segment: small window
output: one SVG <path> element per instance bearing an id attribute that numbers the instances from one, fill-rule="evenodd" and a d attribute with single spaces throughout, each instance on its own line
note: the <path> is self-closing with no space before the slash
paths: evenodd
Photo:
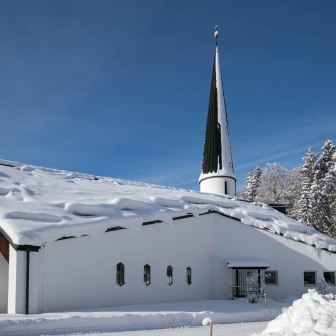
<path id="1" fill-rule="evenodd" d="M 188 285 L 191 285 L 192 281 L 191 269 L 192 268 L 188 267 L 186 269 L 186 281 Z"/>
<path id="2" fill-rule="evenodd" d="M 169 265 L 167 268 L 167 281 L 168 285 L 172 285 L 173 283 L 173 267 Z"/>
<path id="3" fill-rule="evenodd" d="M 144 267 L 144 282 L 146 286 L 149 286 L 151 283 L 151 269 L 149 265 L 147 263 Z"/>
<path id="4" fill-rule="evenodd" d="M 306 271 L 308 272 L 304 272 L 304 285 L 315 285 L 316 283 L 316 272 L 314 271 Z"/>
<path id="5" fill-rule="evenodd" d="M 125 267 L 123 263 L 118 263 L 116 267 L 116 282 L 119 286 L 123 286 L 125 283 Z"/>
<path id="6" fill-rule="evenodd" d="M 266 285 L 278 285 L 278 271 L 270 270 L 265 270 L 264 274 L 265 284 Z"/>
<path id="7" fill-rule="evenodd" d="M 335 278 L 335 272 L 324 272 L 324 278 L 326 282 L 330 285 L 336 285 Z"/>

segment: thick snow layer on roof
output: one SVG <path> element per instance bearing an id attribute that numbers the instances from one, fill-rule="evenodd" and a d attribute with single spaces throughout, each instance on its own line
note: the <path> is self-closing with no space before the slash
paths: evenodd
<path id="1" fill-rule="evenodd" d="M 158 220 L 168 224 L 172 223 L 173 218 L 190 214 L 195 216 L 210 211 L 216 211 L 229 216 L 235 217 L 245 224 L 268 230 L 274 233 L 321 248 L 336 252 L 336 240 L 320 234 L 312 228 L 293 220 L 264 204 L 247 202 L 235 197 L 227 196 L 217 196 L 198 192 L 109 178 L 95 176 L 27 165 L 14 162 L 0 160 L 0 229 L 11 239 L 14 244 L 39 246 L 44 243 L 54 241 L 63 237 L 79 237 L 83 235 L 97 236 L 114 227 L 120 227 L 132 229 L 141 227 L 144 222 Z"/>

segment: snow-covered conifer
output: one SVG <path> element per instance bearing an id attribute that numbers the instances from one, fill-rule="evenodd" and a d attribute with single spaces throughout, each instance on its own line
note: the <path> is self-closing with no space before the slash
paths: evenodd
<path id="1" fill-rule="evenodd" d="M 256 198 L 261 182 L 262 169 L 258 167 L 254 168 L 256 169 L 251 170 L 246 180 L 246 183 L 244 188 L 243 195 L 246 199 L 252 201 Z"/>
<path id="2" fill-rule="evenodd" d="M 306 157 L 303 158 L 304 162 L 303 166 L 300 169 L 301 178 L 299 190 L 299 194 L 294 207 L 295 207 L 293 218 L 294 218 L 301 222 L 311 225 L 312 207 L 312 201 L 311 190 L 314 178 L 314 169 L 317 159 L 318 155 L 314 154 L 311 148 L 309 148 Z"/>
<path id="3" fill-rule="evenodd" d="M 336 152 L 336 147 L 331 140 L 327 140 L 323 146 L 321 154 L 315 164 L 313 182 L 311 188 L 312 200 L 312 204 L 310 224 L 320 232 L 327 234 L 331 231 L 333 224 L 331 209 L 332 199 L 332 189 L 330 185 L 330 175 L 334 166 L 334 156 Z"/>
<path id="4" fill-rule="evenodd" d="M 294 168 L 288 172 L 288 177 L 287 186 L 285 190 L 284 191 L 284 200 L 286 204 L 287 202 L 287 215 L 292 218 L 297 219 L 298 215 L 297 210 L 298 212 L 298 206 L 297 204 L 300 198 L 301 187 L 303 178 L 302 176 L 301 169 L 299 168 Z"/>
<path id="5" fill-rule="evenodd" d="M 336 152 L 335 152 L 332 159 L 332 165 L 330 166 L 330 170 L 326 176 L 324 180 L 324 193 L 328 199 L 329 210 L 328 215 L 329 213 L 329 226 L 326 233 L 330 236 L 334 238 L 336 238 Z"/>

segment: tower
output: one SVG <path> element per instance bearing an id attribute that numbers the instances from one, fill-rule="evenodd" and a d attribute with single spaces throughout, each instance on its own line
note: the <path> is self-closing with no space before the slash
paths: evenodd
<path id="1" fill-rule="evenodd" d="M 216 30 L 214 35 L 216 40 L 214 61 L 212 75 L 210 95 L 207 120 L 205 141 L 201 174 L 199 178 L 200 191 L 210 193 L 222 195 L 236 195 L 236 179 L 234 173 L 230 142 L 226 109 L 221 75 L 220 66 L 218 46 L 218 38 L 219 34 Z"/>

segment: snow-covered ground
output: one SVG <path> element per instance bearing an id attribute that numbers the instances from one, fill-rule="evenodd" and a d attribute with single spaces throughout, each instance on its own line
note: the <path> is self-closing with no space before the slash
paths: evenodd
<path id="1" fill-rule="evenodd" d="M 31 315 L 0 315 L 0 335 L 13 336 L 23 335 L 28 336 L 52 335 L 63 336 L 77 335 L 90 336 L 198 336 L 209 334 L 209 326 L 202 326 L 202 320 L 206 317 L 210 317 L 214 323 L 214 335 L 237 336 L 336 336 L 336 296 L 332 294 L 321 295 L 314 290 L 310 290 L 288 308 L 287 304 L 270 300 L 265 308 L 264 302 L 249 304 L 246 299 L 232 300 L 198 301 L 137 305 L 107 308 L 96 311 L 89 311 Z M 274 320 L 268 323 L 265 321 Z"/>
<path id="2" fill-rule="evenodd" d="M 164 303 L 115 307 L 89 311 L 58 313 L 50 313 L 34 315 L 0 315 L 0 335 L 61 335 L 93 333 L 131 331 L 139 331 L 139 333 L 133 333 L 120 334 L 120 336 L 139 335 L 155 335 L 150 332 L 144 333 L 140 330 L 156 330 L 156 335 L 167 335 L 184 334 L 189 335 L 189 330 L 185 327 L 196 327 L 195 333 L 203 334 L 206 327 L 202 327 L 202 320 L 206 317 L 210 317 L 215 324 L 240 323 L 232 328 L 242 329 L 241 322 L 270 321 L 280 314 L 287 304 L 270 300 L 265 308 L 264 301 L 256 304 L 249 304 L 245 298 L 237 300 L 219 300 Z M 180 332 L 175 334 L 176 330 L 164 331 L 159 333 L 157 329 L 166 329 L 169 328 L 179 328 Z M 262 328 L 254 331 L 261 331 L 266 325 Z"/>
<path id="3" fill-rule="evenodd" d="M 169 329 L 153 330 L 128 331 L 120 332 L 89 332 L 91 331 L 83 332 L 70 333 L 66 332 L 61 334 L 57 333 L 57 336 L 129 336 L 205 336 L 209 335 L 209 327 L 205 327 L 200 327 L 174 328 Z M 262 331 L 266 326 L 268 322 L 251 322 L 247 323 L 222 324 L 214 325 L 213 332 L 213 336 L 217 336 L 221 335 L 228 336 L 249 336 L 253 334 Z M 43 333 L 43 336 L 49 336 L 56 335 L 52 332 L 47 331 L 49 332 Z M 40 333 L 36 334 L 29 333 L 25 333 L 24 336 L 40 336 Z M 9 336 L 14 334 L 10 334 Z"/>

